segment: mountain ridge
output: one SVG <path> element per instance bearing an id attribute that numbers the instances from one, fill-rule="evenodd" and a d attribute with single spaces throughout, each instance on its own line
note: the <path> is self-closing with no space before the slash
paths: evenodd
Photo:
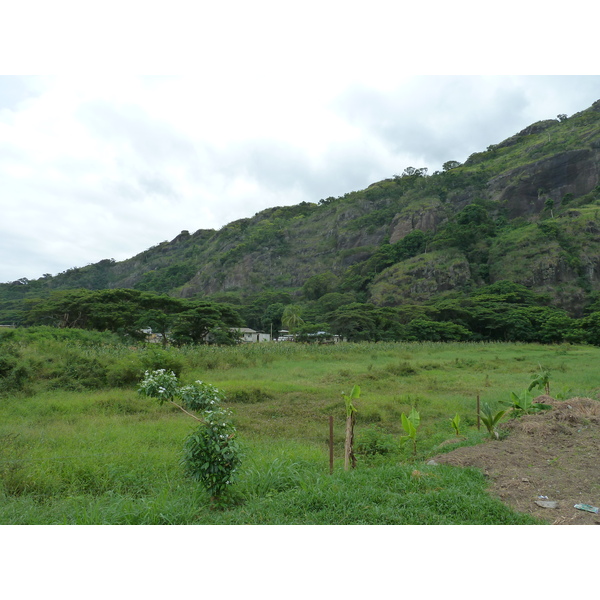
<path id="1" fill-rule="evenodd" d="M 251 217 L 236 220 L 217 230 L 183 231 L 171 241 L 164 241 L 122 262 L 108 259 L 43 278 L 0 284 L 0 316 L 5 320 L 25 298 L 45 295 L 54 290 L 128 288 L 186 298 L 215 298 L 239 304 L 261 292 L 278 291 L 300 301 L 308 300 L 303 290 L 313 279 L 330 273 L 329 292 L 351 293 L 357 301 L 386 306 L 426 303 L 441 295 L 462 292 L 505 279 L 542 293 L 549 293 L 555 304 L 578 316 L 600 288 L 600 220 L 597 207 L 600 202 L 600 100 L 577 114 L 536 122 L 503 141 L 471 155 L 463 164 L 451 160 L 430 176 L 426 169 L 407 167 L 403 173 L 371 184 L 366 189 L 298 205 L 267 208 Z M 417 232 L 423 233 L 422 245 L 410 252 L 398 245 Z"/>

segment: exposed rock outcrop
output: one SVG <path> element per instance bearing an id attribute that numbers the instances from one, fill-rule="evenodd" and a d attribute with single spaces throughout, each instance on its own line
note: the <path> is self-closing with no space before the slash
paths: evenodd
<path id="1" fill-rule="evenodd" d="M 563 199 L 568 193 L 578 197 L 593 190 L 600 183 L 600 151 L 593 149 L 582 149 L 562 153 L 540 160 L 525 166 L 518 167 L 490 180 L 488 186 L 491 198 L 500 202 L 506 209 L 508 218 L 528 217 L 541 212 L 547 199 L 552 199 L 556 207 L 560 206 Z"/>
<path id="2" fill-rule="evenodd" d="M 436 232 L 439 225 L 446 220 L 446 213 L 441 203 L 437 202 L 432 206 L 427 208 L 417 209 L 409 213 L 404 213 L 396 215 L 391 224 L 390 244 L 397 242 L 416 229 L 426 232 Z"/>

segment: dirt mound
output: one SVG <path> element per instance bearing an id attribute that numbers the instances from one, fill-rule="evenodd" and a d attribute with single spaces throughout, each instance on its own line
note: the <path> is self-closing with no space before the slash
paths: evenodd
<path id="1" fill-rule="evenodd" d="M 600 524 L 600 515 L 575 509 L 574 504 L 587 504 L 600 507 L 600 470 L 598 463 L 600 444 L 600 402 L 587 398 L 575 398 L 565 401 L 557 401 L 545 395 L 536 401 L 552 405 L 552 409 L 533 415 L 527 415 L 511 420 L 499 427 L 507 433 L 504 439 L 491 441 L 472 447 L 462 447 L 433 458 L 438 464 L 480 468 L 490 481 L 490 492 L 517 511 L 531 514 L 552 524 Z M 546 508 L 536 503 L 545 504 L 556 504 L 556 508 Z"/>

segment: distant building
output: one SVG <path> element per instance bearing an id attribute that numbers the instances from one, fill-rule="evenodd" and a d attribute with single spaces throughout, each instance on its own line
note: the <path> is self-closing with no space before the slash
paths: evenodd
<path id="1" fill-rule="evenodd" d="M 286 330 L 280 330 L 279 335 L 276 341 L 281 342 L 291 341 L 292 342 L 313 342 L 321 344 L 334 344 L 347 341 L 347 339 L 339 335 L 335 335 L 324 331 L 319 331 L 314 333 L 292 334 Z"/>
<path id="2" fill-rule="evenodd" d="M 289 331 L 284 329 L 280 329 L 276 341 L 280 342 L 287 341 L 295 341 L 295 336 L 291 335 Z"/>
<path id="3" fill-rule="evenodd" d="M 150 343 L 163 343 L 163 335 L 160 333 L 156 333 L 150 328 L 145 328 L 140 331 L 146 336 L 146 341 Z"/>
<path id="4" fill-rule="evenodd" d="M 231 328 L 230 331 L 238 336 L 241 343 L 246 343 L 267 342 L 271 341 L 271 336 L 265 333 L 259 332 L 249 328 Z M 153 343 L 164 343 L 163 335 L 160 333 L 153 332 L 152 328 L 145 328 L 140 330 L 145 336 L 146 342 Z M 210 332 L 205 338 L 206 343 L 210 343 L 214 342 L 214 338 Z"/>
<path id="5" fill-rule="evenodd" d="M 315 339 L 318 343 L 325 344 L 334 344 L 339 343 L 343 341 L 348 341 L 340 335 L 336 335 L 323 331 L 319 331 L 315 333 L 307 334 L 307 337 Z"/>
<path id="6" fill-rule="evenodd" d="M 270 334 L 262 333 L 249 328 L 232 328 L 231 331 L 238 334 L 242 343 L 247 343 L 268 342 L 272 340 Z"/>

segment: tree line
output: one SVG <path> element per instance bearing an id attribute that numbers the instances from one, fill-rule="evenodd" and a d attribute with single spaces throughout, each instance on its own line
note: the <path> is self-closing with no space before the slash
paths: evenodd
<path id="1" fill-rule="evenodd" d="M 301 342 L 319 339 L 315 334 L 323 331 L 344 337 L 349 341 L 492 341 L 552 343 L 572 342 L 600 345 L 600 300 L 591 303 L 583 317 L 574 319 L 563 309 L 551 305 L 549 296 L 536 293 L 519 284 L 503 280 L 468 293 L 455 293 L 427 304 L 384 307 L 360 301 L 352 293 L 336 291 L 339 280 L 332 274 L 325 273 L 307 281 L 300 299 L 285 292 L 265 291 L 243 299 L 234 294 L 223 294 L 220 301 L 184 299 L 130 289 L 116 289 L 93 291 L 84 289 L 54 292 L 46 298 L 28 301 L 22 320 L 24 326 L 48 325 L 60 328 L 74 328 L 112 332 L 135 339 L 143 339 L 148 328 L 177 344 L 197 344 L 202 343 L 233 344 L 238 340 L 232 329 L 244 326 L 276 335 L 283 329 L 291 330 Z"/>
<path id="2" fill-rule="evenodd" d="M 47 297 L 28 301 L 22 320 L 24 326 L 47 325 L 62 328 L 74 328 L 113 332 L 136 339 L 143 339 L 146 335 L 143 330 L 149 328 L 162 335 L 166 342 L 168 332 L 170 340 L 178 344 L 211 342 L 215 343 L 230 344 L 237 340 L 231 329 L 242 325 L 242 318 L 231 305 L 216 302 L 181 299 L 132 289 L 118 289 L 96 290 L 78 289 L 53 292 Z"/>

